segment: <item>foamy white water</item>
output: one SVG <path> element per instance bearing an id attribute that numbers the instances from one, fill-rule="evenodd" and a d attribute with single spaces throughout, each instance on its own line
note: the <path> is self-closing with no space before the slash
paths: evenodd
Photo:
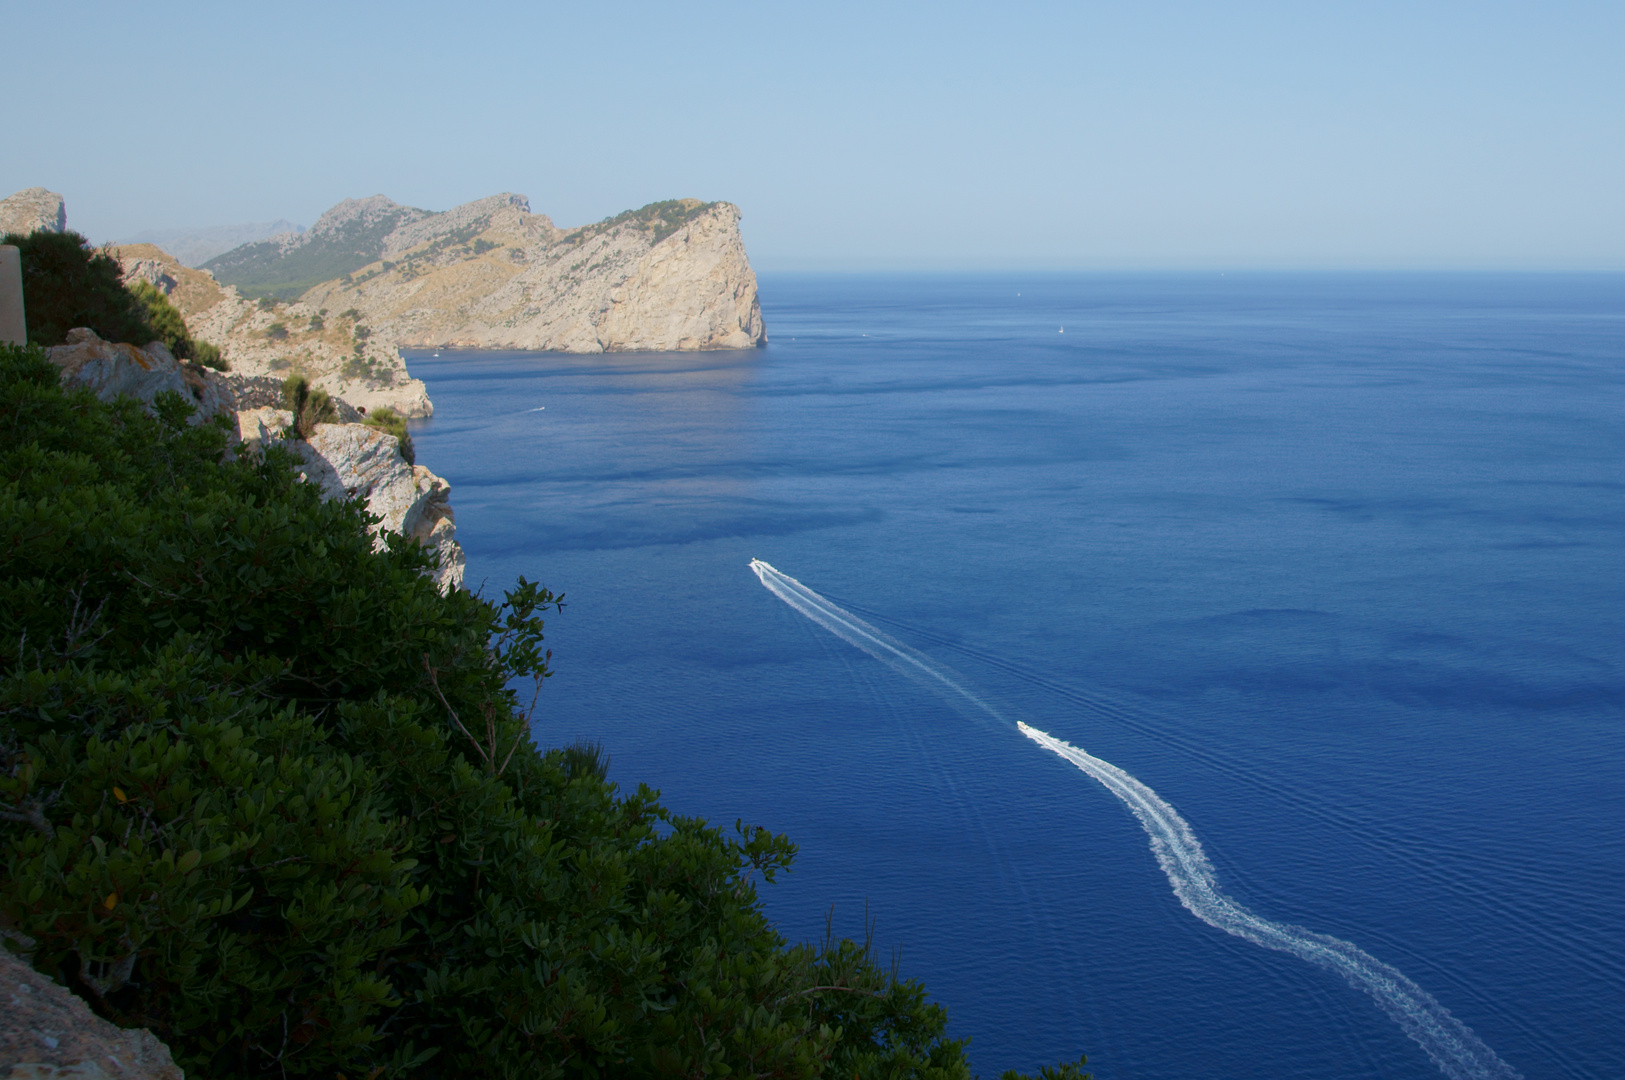
<path id="1" fill-rule="evenodd" d="M 1520 1080 L 1520 1076 L 1439 1002 L 1402 973 L 1349 942 L 1300 927 L 1265 919 L 1222 893 L 1213 868 L 1189 824 L 1157 793 L 1122 769 L 1021 722 L 1013 727 L 1032 741 L 1075 765 L 1126 804 L 1150 837 L 1150 847 L 1182 905 L 1204 923 L 1265 948 L 1285 952 L 1342 975 L 1353 986 L 1368 993 L 1450 1080 Z M 749 567 L 769 591 L 801 614 L 843 640 L 947 698 L 958 707 L 970 707 L 1004 726 L 1011 723 L 991 705 L 964 687 L 950 670 L 870 625 L 769 564 L 753 558 Z"/>

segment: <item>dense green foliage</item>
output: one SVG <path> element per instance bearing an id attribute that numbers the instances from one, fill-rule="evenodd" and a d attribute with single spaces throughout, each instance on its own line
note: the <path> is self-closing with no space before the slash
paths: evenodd
<path id="1" fill-rule="evenodd" d="M 72 231 L 59 233 L 40 230 L 27 235 L 7 234 L 2 242 L 19 247 L 29 343 L 50 346 L 61 344 L 71 328 L 88 327 L 107 340 L 142 345 L 162 338 L 149 321 L 145 305 L 122 284 L 120 263 L 110 255 L 92 248 L 84 237 Z"/>
<path id="2" fill-rule="evenodd" d="M 283 449 L 226 461 L 224 427 L 186 425 L 187 404 L 161 395 L 156 416 L 61 388 L 38 350 L 0 351 L 0 922 L 26 937 L 33 965 L 67 982 L 115 1022 L 152 1028 L 193 1076 L 557 1076 L 966 1077 L 962 1043 L 945 1037 L 944 1012 L 851 941 L 789 947 L 762 916 L 754 884 L 788 867 L 795 849 L 784 837 L 741 825 L 731 833 L 667 812 L 647 787 L 625 795 L 604 779 L 601 750 L 541 751 L 530 741 L 529 713 L 549 671 L 541 615 L 561 600 L 523 578 L 501 605 L 460 591 L 443 596 L 423 574 L 433 556 L 397 535 L 377 552 L 358 503 L 322 502 Z"/>
<path id="3" fill-rule="evenodd" d="M 227 367 L 217 346 L 191 338 L 181 313 L 151 284 L 140 280 L 127 288 L 122 283 L 122 270 L 117 260 L 105 252 L 93 249 L 78 233 L 37 231 L 29 235 L 9 234 L 3 240 L 20 248 L 29 343 L 50 346 L 62 343 L 70 329 L 86 326 L 106 340 L 142 345 L 155 340 L 163 342 L 177 359 L 189 360 L 224 371 Z"/>

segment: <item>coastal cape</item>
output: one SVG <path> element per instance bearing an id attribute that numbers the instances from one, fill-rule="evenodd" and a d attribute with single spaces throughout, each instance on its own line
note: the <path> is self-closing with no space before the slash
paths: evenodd
<path id="1" fill-rule="evenodd" d="M 437 214 L 399 205 L 381 196 L 345 201 L 327 211 L 309 231 L 242 246 L 203 265 L 219 279 L 252 296 L 297 298 L 314 311 L 354 311 L 369 333 L 396 346 L 498 348 L 576 352 L 709 350 L 751 348 L 766 343 L 756 279 L 745 252 L 736 205 L 687 199 L 655 203 L 580 228 L 560 229 L 545 215 L 533 214 L 523 195 L 500 194 Z"/>

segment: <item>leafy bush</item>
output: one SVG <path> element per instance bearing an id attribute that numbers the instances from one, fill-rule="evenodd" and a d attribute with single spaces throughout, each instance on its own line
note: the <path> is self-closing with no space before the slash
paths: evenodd
<path id="1" fill-rule="evenodd" d="M 156 416 L 63 388 L 38 349 L 0 350 L 0 658 L 0 918 L 37 968 L 70 984 L 106 1018 L 157 1032 L 189 1073 L 212 1077 L 517 1077 L 692 1076 L 967 1078 L 962 1042 L 945 1038 L 945 1013 L 850 940 L 788 947 L 760 912 L 754 876 L 770 882 L 795 854 L 787 838 L 738 824 L 732 834 L 662 809 L 653 790 L 622 793 L 602 777 L 600 753 L 538 750 L 515 684 L 531 704 L 550 673 L 541 616 L 563 600 L 523 578 L 500 605 L 460 591 L 443 596 L 424 574 L 434 556 L 396 534 L 377 551 L 357 502 L 323 502 L 282 446 L 226 461 L 224 424 L 188 426 L 186 401 L 162 394 Z"/>
<path id="2" fill-rule="evenodd" d="M 415 464 L 415 451 L 405 418 L 388 406 L 378 408 L 365 416 L 362 423 L 394 436 L 398 441 L 401 454 L 409 464 Z"/>
<path id="3" fill-rule="evenodd" d="M 166 296 L 149 282 L 139 280 L 126 287 L 144 308 L 155 339 L 162 341 L 176 358 L 195 362 L 221 371 L 228 370 L 229 365 L 225 362 L 218 347 L 192 338 L 180 311 L 171 304 Z"/>
<path id="4" fill-rule="evenodd" d="M 224 371 L 228 368 L 217 346 L 191 338 L 181 313 L 152 284 L 140 280 L 127 287 L 122 284 L 122 267 L 109 253 L 93 249 L 80 234 L 37 231 L 27 236 L 11 233 L 3 241 L 20 247 L 29 343 L 50 346 L 61 343 L 70 329 L 83 326 L 94 330 L 102 339 L 144 345 L 153 340 L 162 341 L 175 357 Z"/>
<path id="5" fill-rule="evenodd" d="M 329 395 L 321 389 L 313 389 L 305 377 L 296 375 L 285 380 L 282 388 L 285 405 L 293 413 L 293 431 L 296 437 L 307 441 L 314 432 L 317 424 L 338 422 L 337 407 Z"/>
<path id="6" fill-rule="evenodd" d="M 19 247 L 29 343 L 50 347 L 62 343 L 70 329 L 87 326 L 105 340 L 142 344 L 162 338 L 149 321 L 145 306 L 122 283 L 122 270 L 118 261 L 107 253 L 93 249 L 82 235 L 74 232 L 38 231 L 27 235 L 7 234 L 2 242 Z"/>

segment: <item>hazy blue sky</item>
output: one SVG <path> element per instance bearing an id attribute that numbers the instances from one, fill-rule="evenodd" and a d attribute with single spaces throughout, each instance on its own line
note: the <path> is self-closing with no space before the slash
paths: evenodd
<path id="1" fill-rule="evenodd" d="M 664 197 L 693 196 L 739 203 L 753 260 L 762 268 L 831 267 L 1496 267 L 1625 269 L 1625 3 L 1379 2 L 894 3 L 418 4 L 45 3 L 0 0 L 7 51 L 0 193 L 42 184 L 66 195 L 71 225 L 99 240 L 153 228 L 289 218 L 307 224 L 339 198 L 377 193 L 434 210 L 504 190 L 527 193 L 534 209 L 570 226 Z"/>

